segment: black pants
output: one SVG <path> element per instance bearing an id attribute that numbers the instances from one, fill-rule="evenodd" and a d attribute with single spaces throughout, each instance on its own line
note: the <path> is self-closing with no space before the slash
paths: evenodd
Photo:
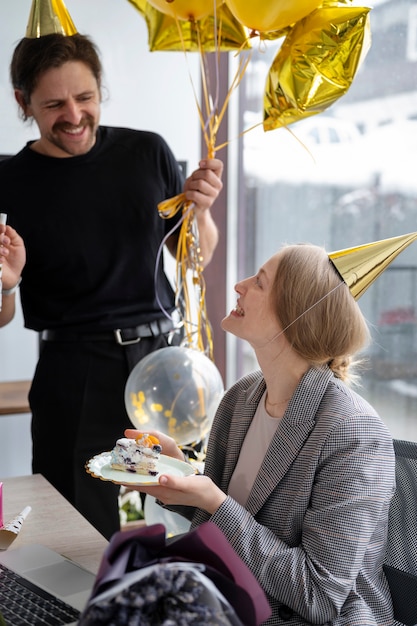
<path id="1" fill-rule="evenodd" d="M 29 396 L 29 400 L 32 413 L 33 473 L 41 473 L 94 526 L 108 539 L 120 528 L 118 504 L 119 487 L 91 476 L 85 471 L 85 463 L 95 455 L 112 448 L 117 438 L 122 437 L 125 428 L 132 427 L 125 408 L 124 391 L 128 375 L 138 361 L 151 352 L 168 345 L 164 335 L 152 338 L 144 338 L 137 344 L 122 346 L 114 342 L 85 341 L 79 342 L 41 342 L 40 355 Z"/>

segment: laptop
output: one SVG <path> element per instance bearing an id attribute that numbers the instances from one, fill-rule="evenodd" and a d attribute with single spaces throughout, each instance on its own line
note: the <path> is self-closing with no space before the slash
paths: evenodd
<path id="1" fill-rule="evenodd" d="M 7 626 L 17 626 L 41 623 L 40 619 L 46 610 L 52 610 L 57 621 L 52 623 L 75 626 L 81 613 L 87 604 L 96 576 L 79 565 L 48 548 L 38 544 L 32 544 L 5 551 L 0 551 L 0 611 L 4 616 Z M 31 598 L 31 593 L 36 593 L 40 599 Z M 11 590 L 2 589 L 6 584 L 11 586 Z"/>

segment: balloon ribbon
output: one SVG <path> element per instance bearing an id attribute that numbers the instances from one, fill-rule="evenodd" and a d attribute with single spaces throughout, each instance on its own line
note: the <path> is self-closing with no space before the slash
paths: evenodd
<path id="1" fill-rule="evenodd" d="M 158 204 L 158 210 L 161 217 L 167 219 L 172 217 L 181 210 L 183 215 L 180 228 L 176 259 L 176 303 L 183 317 L 184 337 L 183 343 L 188 347 L 194 347 L 203 352 L 213 360 L 213 346 L 211 326 L 208 319 L 206 304 L 206 287 L 203 275 L 203 260 L 200 249 L 197 222 L 195 214 L 194 203 L 187 201 L 183 192 Z M 204 48 L 199 37 L 198 42 L 203 95 L 205 111 L 209 112 L 205 123 L 203 110 L 195 94 L 199 117 L 204 139 L 207 149 L 207 158 L 214 158 L 216 151 L 226 146 L 228 141 L 216 147 L 215 143 L 218 130 L 226 112 L 232 92 L 236 89 L 243 77 L 250 59 L 240 60 L 234 79 L 229 88 L 221 110 L 217 112 L 217 98 L 214 104 L 209 89 L 209 80 Z M 193 311 L 192 296 L 194 292 L 197 311 Z M 181 37 L 181 28 L 177 19 L 178 30 Z M 197 21 L 194 25 L 198 31 L 199 26 Z"/>

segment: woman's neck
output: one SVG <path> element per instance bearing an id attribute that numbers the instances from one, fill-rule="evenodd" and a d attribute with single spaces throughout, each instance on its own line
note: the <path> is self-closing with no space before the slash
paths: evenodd
<path id="1" fill-rule="evenodd" d="M 265 379 L 267 391 L 265 398 L 265 407 L 268 413 L 274 417 L 280 417 L 284 414 L 288 404 L 305 372 L 309 369 L 309 363 L 290 350 L 285 356 L 267 363 L 260 364 Z"/>

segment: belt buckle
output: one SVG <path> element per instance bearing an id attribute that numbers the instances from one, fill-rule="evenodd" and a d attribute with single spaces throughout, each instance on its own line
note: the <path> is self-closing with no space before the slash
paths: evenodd
<path id="1" fill-rule="evenodd" d="M 112 332 L 114 332 L 115 338 L 117 343 L 121 345 L 127 345 L 139 343 L 141 341 L 141 337 L 137 337 L 133 339 L 127 340 L 123 340 L 121 333 L 122 333 L 122 329 L 116 329 Z"/>

